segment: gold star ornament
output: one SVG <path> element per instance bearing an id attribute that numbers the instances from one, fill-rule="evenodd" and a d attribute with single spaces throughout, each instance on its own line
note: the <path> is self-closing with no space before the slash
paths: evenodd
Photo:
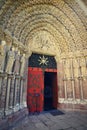
<path id="1" fill-rule="evenodd" d="M 49 63 L 48 58 L 45 58 L 44 54 L 42 57 L 40 56 L 38 60 L 40 65 L 47 65 L 48 61 Z"/>

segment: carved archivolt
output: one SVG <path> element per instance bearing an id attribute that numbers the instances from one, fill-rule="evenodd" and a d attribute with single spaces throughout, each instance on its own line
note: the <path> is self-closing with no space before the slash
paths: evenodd
<path id="1" fill-rule="evenodd" d="M 53 38 L 56 42 L 55 43 L 55 48 L 59 48 L 60 51 L 61 49 L 60 53 L 73 51 L 74 52 L 78 50 L 83 50 L 87 45 L 87 30 L 86 32 L 87 24 L 87 18 L 84 13 L 76 2 L 76 0 L 72 1 L 60 0 L 62 1 L 57 0 L 57 1 L 54 0 L 50 1 L 42 0 L 38 1 L 33 0 L 31 1 L 23 0 L 19 0 L 15 2 L 9 0 L 2 4 L 1 5 L 2 7 L 0 15 L 1 13 L 1 15 L 0 19 L 2 27 L 5 28 L 15 37 L 21 42 L 26 45 L 31 44 L 29 40 L 31 36 L 33 39 L 34 37 L 35 32 L 37 33 L 39 29 L 39 31 L 44 30 L 45 30 L 47 35 L 51 34 Z M 44 41 L 46 43 L 44 47 L 46 51 L 47 47 L 48 49 L 48 40 L 46 41 Z M 43 46 L 44 43 L 41 43 L 41 46 Z M 78 11 L 78 10 L 81 12 L 80 14 Z M 43 31 L 43 35 L 44 35 L 44 31 Z M 42 41 L 40 42 L 43 42 L 43 40 L 42 38 Z"/>

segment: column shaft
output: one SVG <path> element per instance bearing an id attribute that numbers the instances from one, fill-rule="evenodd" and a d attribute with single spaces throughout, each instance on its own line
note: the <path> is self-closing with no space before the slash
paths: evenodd
<path id="1" fill-rule="evenodd" d="M 10 94 L 9 100 L 9 104 L 10 108 L 13 108 L 13 104 L 14 100 L 13 102 L 14 94 L 14 79 L 15 81 L 14 76 L 12 76 L 11 81 Z"/>
<path id="2" fill-rule="evenodd" d="M 22 107 L 23 103 L 23 79 L 21 79 L 20 84 L 20 107 Z"/>
<path id="3" fill-rule="evenodd" d="M 9 108 L 9 103 L 10 91 L 11 79 L 12 78 L 8 78 L 7 81 L 7 85 L 6 98 L 6 110 L 10 109 Z"/>
<path id="4" fill-rule="evenodd" d="M 65 100 L 67 100 L 67 82 L 68 81 L 64 80 L 64 84 L 65 90 Z"/>

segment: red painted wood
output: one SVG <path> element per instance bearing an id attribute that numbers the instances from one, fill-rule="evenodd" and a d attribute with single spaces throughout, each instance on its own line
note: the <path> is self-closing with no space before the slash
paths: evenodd
<path id="1" fill-rule="evenodd" d="M 44 77 L 43 72 L 41 68 L 37 68 L 29 67 L 28 70 L 28 82 L 27 97 L 27 105 L 29 109 L 29 112 L 39 112 L 43 111 L 44 107 L 43 109 L 44 103 Z M 57 108 L 58 100 L 58 94 L 57 79 L 57 70 L 55 69 L 47 69 L 44 71 L 49 72 L 53 72 L 52 81 L 53 91 L 52 89 L 53 93 L 53 107 L 56 108 Z"/>
<path id="2" fill-rule="evenodd" d="M 27 97 L 27 103 L 29 110 L 29 112 L 39 112 L 43 111 L 43 101 L 44 103 L 43 99 L 44 100 L 43 96 L 44 82 L 43 72 L 42 69 L 34 68 L 29 67 L 28 70 L 28 82 Z"/>
<path id="3" fill-rule="evenodd" d="M 57 69 L 45 69 L 45 72 L 57 72 Z"/>

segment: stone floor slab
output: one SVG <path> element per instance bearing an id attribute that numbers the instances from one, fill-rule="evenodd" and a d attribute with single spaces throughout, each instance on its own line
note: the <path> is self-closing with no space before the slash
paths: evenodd
<path id="1" fill-rule="evenodd" d="M 87 111 L 86 113 L 80 112 L 72 112 L 74 111 L 69 112 L 71 111 L 67 112 L 63 115 L 57 116 L 52 116 L 49 112 L 47 113 L 42 113 L 38 115 L 34 115 L 30 116 L 32 115 L 29 116 L 25 119 L 19 124 L 14 128 L 8 130 L 87 130 Z"/>

